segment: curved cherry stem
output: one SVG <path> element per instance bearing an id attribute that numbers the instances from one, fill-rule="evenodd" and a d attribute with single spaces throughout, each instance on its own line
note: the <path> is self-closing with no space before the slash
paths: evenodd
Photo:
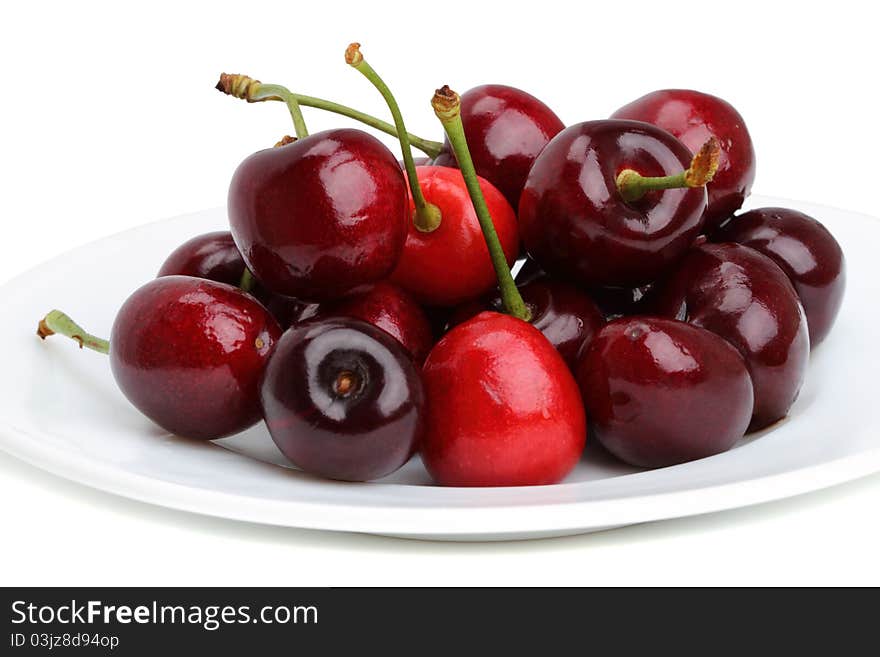
<path id="1" fill-rule="evenodd" d="M 441 222 L 442 218 L 440 209 L 426 200 L 419 182 L 408 136 L 400 109 L 391 91 L 383 80 L 363 57 L 359 43 L 352 43 L 347 48 L 345 54 L 346 63 L 358 71 L 373 84 L 384 98 L 393 117 L 399 140 L 408 180 L 416 211 L 413 221 L 416 228 L 422 232 L 431 232 L 437 229 Z"/>
<path id="2" fill-rule="evenodd" d="M 256 280 L 249 268 L 246 265 L 240 279 L 238 287 L 244 292 L 249 293 L 255 288 Z"/>
<path id="3" fill-rule="evenodd" d="M 394 137 L 398 137 L 395 126 L 371 115 L 341 104 L 321 98 L 290 92 L 291 97 L 295 99 L 299 105 L 313 108 L 338 114 L 362 123 Z M 261 84 L 246 75 L 230 74 L 225 73 L 221 75 L 216 88 L 226 94 L 246 100 L 248 91 L 252 83 Z M 443 148 L 443 143 L 425 139 L 412 134 L 408 134 L 411 145 L 433 158 L 438 156 Z M 280 98 L 268 97 L 259 100 L 283 100 Z M 252 100 L 248 102 L 257 102 Z"/>
<path id="4" fill-rule="evenodd" d="M 693 158 L 689 168 L 676 175 L 656 177 L 646 177 L 631 169 L 624 169 L 617 176 L 616 183 L 620 194 L 626 202 L 634 202 L 643 197 L 648 191 L 678 188 L 690 188 L 703 187 L 712 180 L 719 164 L 720 152 L 720 145 L 715 137 L 710 137 Z"/>
<path id="5" fill-rule="evenodd" d="M 104 354 L 109 354 L 110 342 L 92 335 L 88 333 L 68 316 L 59 310 L 52 310 L 38 324 L 37 334 L 42 340 L 54 334 L 64 335 L 76 341 L 81 348 L 85 347 Z"/>
<path id="6" fill-rule="evenodd" d="M 436 115 L 441 122 L 454 152 L 480 224 L 498 280 L 503 304 L 506 313 L 526 321 L 531 320 L 531 312 L 523 300 L 516 286 L 487 205 L 469 152 L 460 115 L 460 96 L 446 86 L 437 90 L 432 100 L 432 106 Z"/>

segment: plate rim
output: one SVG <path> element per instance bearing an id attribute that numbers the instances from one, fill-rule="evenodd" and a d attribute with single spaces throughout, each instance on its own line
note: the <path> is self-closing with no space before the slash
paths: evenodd
<path id="1" fill-rule="evenodd" d="M 774 501 L 844 483 L 880 471 L 880 445 L 853 454 L 810 465 L 746 479 L 663 492 L 607 498 L 528 504 L 458 506 L 426 509 L 422 506 L 354 504 L 336 500 L 274 499 L 178 483 L 127 470 L 46 443 L 27 430 L 0 421 L 0 449 L 32 465 L 67 480 L 119 496 L 162 507 L 240 521 L 310 529 L 460 540 L 480 538 L 527 538 L 545 533 L 570 534 L 604 528 L 709 513 Z M 42 262 L 0 284 L 0 297 L 33 274 L 79 250 L 162 224 L 226 211 L 222 206 L 182 214 L 128 228 L 72 248 Z M 756 195 L 749 199 L 766 205 L 775 204 L 829 210 L 880 222 L 880 218 L 861 212 L 797 200 Z"/>

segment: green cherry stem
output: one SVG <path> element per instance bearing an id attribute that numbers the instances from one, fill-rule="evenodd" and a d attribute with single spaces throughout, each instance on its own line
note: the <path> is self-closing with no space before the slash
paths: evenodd
<path id="1" fill-rule="evenodd" d="M 347 63 L 362 74 L 378 90 L 385 100 L 392 115 L 398 136 L 408 180 L 416 211 L 413 221 L 416 228 L 422 232 L 432 232 L 438 228 L 442 220 L 441 211 L 437 206 L 428 202 L 425 197 L 418 179 L 416 169 L 412 155 L 410 141 L 399 107 L 391 91 L 383 80 L 363 57 L 359 43 L 351 43 L 345 51 L 345 59 Z"/>
<path id="2" fill-rule="evenodd" d="M 432 101 L 432 106 L 446 133 L 448 140 L 452 147 L 479 221 L 497 277 L 505 312 L 520 319 L 527 321 L 531 320 L 531 312 L 519 293 L 509 267 L 479 183 L 477 175 L 468 148 L 460 115 L 460 97 L 446 85 L 436 91 Z"/>
<path id="3" fill-rule="evenodd" d="M 57 334 L 66 336 L 76 341 L 81 348 L 85 347 L 104 354 L 108 354 L 110 346 L 109 341 L 99 338 L 88 333 L 68 316 L 59 310 L 52 310 L 38 324 L 37 334 L 42 340 L 52 335 Z"/>
<path id="4" fill-rule="evenodd" d="M 338 114 L 362 123 L 394 137 L 398 136 L 395 126 L 373 116 L 344 105 L 320 98 L 289 92 L 291 97 L 295 99 L 299 105 L 313 108 Z M 252 102 L 259 102 L 248 98 L 249 90 L 262 83 L 244 75 L 222 73 L 216 88 L 229 95 Z M 425 139 L 412 134 L 408 134 L 411 144 L 432 158 L 437 157 L 440 153 L 443 147 L 442 143 Z M 267 97 L 258 100 L 284 100 L 279 97 Z"/>
<path id="5" fill-rule="evenodd" d="M 246 265 L 240 279 L 239 285 L 238 287 L 243 291 L 247 293 L 252 292 L 255 286 L 256 281 L 252 273 Z"/>
<path id="6" fill-rule="evenodd" d="M 710 137 L 693 158 L 689 168 L 676 175 L 656 177 L 646 177 L 631 169 L 624 169 L 617 175 L 616 182 L 620 194 L 626 202 L 634 202 L 643 197 L 648 191 L 678 188 L 688 188 L 703 187 L 712 180 L 718 167 L 720 154 L 720 145 L 715 137 Z"/>
<path id="7" fill-rule="evenodd" d="M 222 74 L 216 88 L 226 93 L 250 102 L 260 102 L 270 100 L 279 100 L 286 103 L 291 116 L 297 138 L 301 139 L 308 136 L 307 130 L 298 99 L 289 89 L 280 85 L 262 83 L 246 76 Z"/>

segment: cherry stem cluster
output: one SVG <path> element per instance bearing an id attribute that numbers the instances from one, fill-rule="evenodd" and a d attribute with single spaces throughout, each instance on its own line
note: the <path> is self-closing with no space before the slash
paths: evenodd
<path id="1" fill-rule="evenodd" d="M 506 313 L 526 321 L 530 321 L 531 313 L 518 290 L 511 272 L 483 194 L 479 182 L 467 144 L 463 126 L 460 115 L 460 96 L 445 85 L 436 91 L 432 101 L 432 106 L 446 133 L 448 140 L 452 147 L 471 199 L 484 236 L 498 281 L 503 304 Z"/>
<path id="2" fill-rule="evenodd" d="M 394 137 L 398 137 L 398 132 L 395 126 L 373 116 L 347 106 L 321 98 L 294 93 L 282 87 L 289 94 L 289 98 L 295 100 L 299 106 L 304 106 L 331 112 L 350 118 Z M 271 96 L 259 98 L 248 97 L 256 93 L 261 83 L 245 75 L 223 73 L 215 88 L 229 95 L 252 102 L 258 102 L 270 100 L 289 102 L 284 98 L 277 96 Z M 433 158 L 440 154 L 443 147 L 442 143 L 425 139 L 412 134 L 407 134 L 411 145 Z M 278 89 L 280 85 L 271 85 Z"/>

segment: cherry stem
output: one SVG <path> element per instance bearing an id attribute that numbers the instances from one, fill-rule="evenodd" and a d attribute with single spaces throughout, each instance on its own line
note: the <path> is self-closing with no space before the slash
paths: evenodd
<path id="1" fill-rule="evenodd" d="M 720 151 L 720 145 L 716 137 L 710 137 L 693 158 L 689 168 L 676 175 L 656 177 L 646 177 L 631 169 L 624 169 L 617 176 L 616 183 L 620 194 L 626 202 L 633 202 L 642 198 L 648 191 L 678 188 L 690 188 L 703 187 L 712 180 L 719 165 Z"/>
<path id="2" fill-rule="evenodd" d="M 373 116 L 344 105 L 320 98 L 289 92 L 291 97 L 297 101 L 299 105 L 332 112 L 355 120 L 394 137 L 399 137 L 395 126 Z M 225 93 L 241 99 L 248 100 L 247 94 L 252 84 L 260 82 L 244 75 L 223 73 L 215 88 Z M 412 145 L 433 159 L 439 155 L 443 147 L 442 143 L 425 139 L 412 134 L 407 134 Z M 280 98 L 268 97 L 259 100 L 284 100 Z M 248 102 L 258 102 L 252 99 Z"/>
<path id="3" fill-rule="evenodd" d="M 247 266 L 245 266 L 243 273 L 242 273 L 238 287 L 244 292 L 249 293 L 254 289 L 256 281 L 253 274 Z"/>
<path id="4" fill-rule="evenodd" d="M 416 211 L 413 221 L 415 226 L 419 231 L 428 233 L 437 229 L 441 223 L 442 217 L 440 209 L 426 200 L 419 182 L 411 150 L 410 142 L 400 109 L 391 91 L 383 80 L 363 57 L 359 43 L 351 43 L 345 51 L 346 62 L 368 79 L 384 98 L 392 115 L 398 136 L 408 180 Z"/>
<path id="5" fill-rule="evenodd" d="M 523 300 L 517 288 L 499 239 L 479 182 L 467 144 L 463 126 L 460 116 L 460 97 L 446 85 L 436 91 L 432 101 L 432 106 L 446 133 L 448 140 L 452 147 L 484 236 L 498 281 L 504 308 L 506 313 L 526 321 L 531 320 L 531 312 Z"/>
<path id="6" fill-rule="evenodd" d="M 59 310 L 52 310 L 38 324 L 37 334 L 42 340 L 52 335 L 57 334 L 66 336 L 76 341 L 81 348 L 85 347 L 104 354 L 108 354 L 110 346 L 109 341 L 99 338 L 88 333 L 68 316 Z"/>

